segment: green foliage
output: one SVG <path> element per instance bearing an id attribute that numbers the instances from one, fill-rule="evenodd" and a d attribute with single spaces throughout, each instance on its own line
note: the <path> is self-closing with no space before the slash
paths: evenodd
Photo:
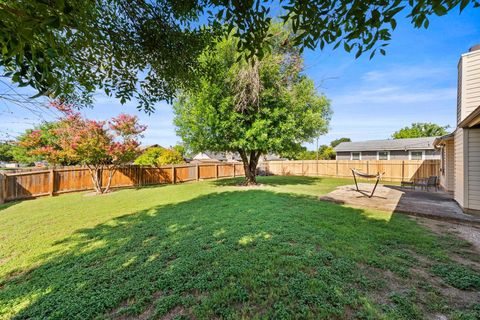
<path id="1" fill-rule="evenodd" d="M 0 161 L 10 162 L 11 161 L 14 159 L 13 156 L 12 151 L 14 147 L 15 146 L 10 143 L 0 143 Z"/>
<path id="2" fill-rule="evenodd" d="M 335 151 L 332 147 L 325 145 L 321 145 L 318 150 L 318 154 L 316 151 L 310 151 L 305 148 L 301 151 L 295 154 L 293 158 L 297 160 L 316 160 L 318 156 L 319 161 L 320 160 L 331 160 L 335 159 L 335 155 L 336 155 Z"/>
<path id="3" fill-rule="evenodd" d="M 32 164 L 37 161 L 42 161 L 47 159 L 40 155 L 31 154 L 37 148 L 46 147 L 58 143 L 58 137 L 55 133 L 55 130 L 59 128 L 59 122 L 43 122 L 32 129 L 28 129 L 17 138 L 17 144 L 12 149 L 11 153 L 15 161 L 24 164 Z M 40 137 L 37 146 L 33 147 L 25 144 L 32 132 L 38 132 Z M 66 165 L 73 165 L 78 163 L 69 159 L 63 158 L 58 160 L 57 164 Z"/>
<path id="4" fill-rule="evenodd" d="M 164 150 L 164 148 L 158 147 L 151 147 L 144 151 L 140 156 L 135 159 L 134 164 L 141 165 L 146 165 L 153 166 L 158 165 L 158 160 L 160 156 Z"/>
<path id="5" fill-rule="evenodd" d="M 322 49 L 327 45 L 353 52 L 357 58 L 364 53 L 369 53 L 371 57 L 377 53 L 386 54 L 385 48 L 390 41 L 399 16 L 407 16 L 416 28 L 428 28 L 430 16 L 443 16 L 458 6 L 461 10 L 470 5 L 479 7 L 479 0 L 474 0 L 380 1 L 329 0 L 313 1 L 279 0 L 282 15 L 277 17 L 278 10 L 271 10 L 270 4 L 257 1 L 179 1 L 175 0 L 155 1 L 104 0 L 94 1 L 72 0 L 55 1 L 1 1 L 0 6 L 0 65 L 11 80 L 19 86 L 32 86 L 39 94 L 82 105 L 90 104 L 95 91 L 100 90 L 119 99 L 123 103 L 135 97 L 139 102 L 139 107 L 152 112 L 154 104 L 162 99 L 171 100 L 177 89 L 190 85 L 197 75 L 197 57 L 213 38 L 231 34 L 237 39 L 237 49 L 252 61 L 266 56 L 275 45 L 275 34 L 269 27 L 275 18 L 292 27 L 295 34 L 290 43 L 301 49 Z"/>
<path id="6" fill-rule="evenodd" d="M 412 123 L 412 125 L 403 128 L 395 132 L 392 136 L 393 139 L 415 138 L 424 137 L 429 137 L 442 136 L 448 134 L 447 130 L 450 126 L 442 126 L 432 123 Z"/>
<path id="7" fill-rule="evenodd" d="M 134 162 L 135 164 L 140 165 L 144 165 L 155 166 L 173 164 L 178 164 L 185 163 L 182 154 L 178 150 L 179 148 L 173 149 L 176 148 L 167 149 L 159 147 L 154 147 L 148 149 L 139 156 Z"/>
<path id="8" fill-rule="evenodd" d="M 189 148 L 195 152 L 208 150 L 238 152 L 244 162 L 251 166 L 250 170 L 254 171 L 260 154 L 274 153 L 283 155 L 301 150 L 301 143 L 311 140 L 327 131 L 331 113 L 328 100 L 317 92 L 313 81 L 302 74 L 302 58 L 296 50 L 287 44 L 292 34 L 278 25 L 273 25 L 272 30 L 276 31 L 275 46 L 270 54 L 264 56 L 263 60 L 248 64 L 241 60 L 236 50 L 237 42 L 232 37 L 222 41 L 201 56 L 200 64 L 206 71 L 198 78 L 199 85 L 183 91 L 174 105 L 174 122 L 177 127 L 177 133 Z"/>
<path id="9" fill-rule="evenodd" d="M 183 157 L 185 157 L 187 154 L 187 149 L 184 145 L 178 144 L 172 147 L 172 149 L 176 151 Z"/>
<path id="10" fill-rule="evenodd" d="M 173 149 L 166 149 L 164 150 L 163 150 L 159 158 L 158 159 L 158 164 L 161 165 L 176 164 L 180 164 L 184 163 L 184 160 L 182 156 L 177 150 Z"/>
<path id="11" fill-rule="evenodd" d="M 318 156 L 318 160 L 334 160 L 336 156 L 336 151 L 335 153 L 334 147 L 335 147 L 342 142 L 351 142 L 350 138 L 339 138 L 341 139 L 333 140 L 330 144 L 330 146 L 326 145 L 321 145 L 318 149 L 318 153 L 314 151 L 308 151 L 305 147 L 299 152 L 292 157 L 297 160 L 316 160 Z"/>
<path id="12" fill-rule="evenodd" d="M 480 7 L 479 0 L 450 0 L 404 1 L 398 0 L 381 2 L 369 0 L 365 1 L 342 0 L 307 1 L 285 0 L 280 0 L 283 15 L 279 18 L 284 22 L 291 25 L 296 35 L 292 43 L 302 48 L 317 49 L 323 49 L 327 44 L 342 48 L 348 52 L 354 52 L 356 58 L 365 53 L 370 53 L 370 58 L 377 54 L 386 55 L 386 46 L 391 42 L 392 32 L 397 27 L 397 20 L 399 16 L 409 18 L 415 28 L 429 28 L 429 16 L 443 16 L 459 5 L 461 12 L 466 6 Z M 240 39 L 239 47 L 249 57 L 257 56 L 262 58 L 269 50 L 268 44 L 274 33 L 269 31 L 269 23 L 273 18 L 270 5 L 252 1 L 245 5 L 239 6 L 234 2 L 221 2 L 226 7 L 218 11 L 216 15 L 219 25 L 226 20 L 228 30 L 234 30 L 234 35 Z"/>
<path id="13" fill-rule="evenodd" d="M 316 160 L 317 158 L 317 152 L 308 150 L 306 148 L 302 148 L 304 149 L 297 153 L 292 157 L 295 160 Z"/>
<path id="14" fill-rule="evenodd" d="M 0 249 L 0 318 L 38 319 L 169 318 L 174 316 L 201 319 L 296 319 L 411 319 L 415 317 L 427 318 L 433 314 L 457 314 L 459 319 L 476 319 L 478 307 L 469 306 L 476 295 L 460 291 L 456 297 L 434 278 L 422 276 L 431 273 L 429 266 L 414 260 L 436 262 L 432 257 L 446 258 L 460 248 L 440 242 L 439 237 L 405 216 L 372 210 L 356 209 L 318 200 L 319 195 L 332 191 L 336 186 L 351 184 L 351 179 L 292 177 L 259 177 L 262 187 L 245 190 L 234 186 L 239 180 L 224 180 L 119 190 L 105 197 L 86 197 L 82 192 L 0 205 L 0 234 L 2 238 Z M 446 301 L 441 306 L 431 306 L 420 293 L 427 284 L 435 288 L 434 299 Z M 399 281 L 394 270 L 407 269 L 408 278 Z"/>
<path id="15" fill-rule="evenodd" d="M 340 144 L 340 143 L 345 142 L 351 142 L 351 139 L 349 138 L 344 137 L 331 141 L 330 145 L 333 149 L 334 148 Z"/>
<path id="16" fill-rule="evenodd" d="M 135 97 L 140 107 L 152 112 L 155 103 L 163 99 L 171 100 L 177 88 L 195 78 L 193 71 L 197 56 L 207 43 L 207 30 L 190 24 L 195 21 L 200 9 L 194 2 L 160 1 L 136 1 L 133 5 L 130 0 L 102 0 L 96 1 L 65 0 L 61 1 L 1 1 L 0 6 L 0 65 L 11 80 L 20 86 L 31 86 L 41 95 L 58 98 L 71 104 L 84 105 L 92 104 L 92 93 L 101 88 L 107 95 L 115 96 L 123 103 Z"/>
<path id="17" fill-rule="evenodd" d="M 336 155 L 336 153 L 332 146 L 321 145 L 319 149 L 319 158 L 323 160 L 334 160 Z"/>

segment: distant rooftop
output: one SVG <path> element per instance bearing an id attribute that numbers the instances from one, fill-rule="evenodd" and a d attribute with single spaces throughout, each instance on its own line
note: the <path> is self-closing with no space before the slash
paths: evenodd
<path id="1" fill-rule="evenodd" d="M 417 150 L 434 149 L 434 140 L 438 137 L 425 137 L 421 138 L 395 139 L 378 140 L 374 140 L 354 142 L 343 142 L 333 149 L 337 152 L 360 151 L 379 151 L 386 150 L 384 151 L 395 150 Z"/>

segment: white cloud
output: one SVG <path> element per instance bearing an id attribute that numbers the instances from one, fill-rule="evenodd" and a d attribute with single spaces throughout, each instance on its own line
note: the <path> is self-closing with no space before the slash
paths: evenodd
<path id="1" fill-rule="evenodd" d="M 363 80 L 367 82 L 384 82 L 403 83 L 405 82 L 410 83 L 415 80 L 426 79 L 430 81 L 444 77 L 447 77 L 456 74 L 456 69 L 450 66 L 422 65 L 411 65 L 409 66 L 396 66 L 383 70 L 374 70 L 366 72 L 361 78 Z"/>
<path id="2" fill-rule="evenodd" d="M 365 104 L 372 103 L 377 104 L 381 103 L 386 104 L 386 106 L 397 103 L 403 104 L 410 103 L 419 103 L 455 100 L 456 94 L 456 88 L 446 88 L 432 89 L 430 88 L 420 89 L 404 86 L 382 87 L 368 89 L 358 89 L 344 94 L 331 97 L 332 105 Z"/>

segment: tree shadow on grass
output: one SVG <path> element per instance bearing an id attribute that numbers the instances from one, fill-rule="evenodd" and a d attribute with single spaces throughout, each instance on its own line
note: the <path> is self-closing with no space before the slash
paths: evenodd
<path id="1" fill-rule="evenodd" d="M 309 185 L 318 184 L 322 182 L 326 178 L 317 177 L 295 176 L 258 176 L 257 181 L 259 184 L 271 186 L 292 185 Z M 234 186 L 238 185 L 244 181 L 245 177 L 238 177 L 234 178 L 229 178 L 212 181 L 215 186 Z"/>
<path id="2" fill-rule="evenodd" d="M 181 316 L 203 319 L 252 317 L 289 318 L 346 317 L 381 313 L 383 309 L 368 297 L 369 281 L 364 273 L 359 272 L 358 265 L 371 265 L 398 273 L 407 272 L 414 263 L 405 252 L 411 250 L 421 254 L 439 253 L 435 238 L 409 219 L 395 216 L 387 222 L 379 217 L 369 218 L 364 211 L 319 201 L 312 197 L 270 192 L 265 190 L 214 193 L 181 203 L 155 207 L 130 215 L 123 216 L 92 228 L 80 230 L 69 238 L 54 244 L 59 248 L 55 253 L 41 258 L 44 262 L 32 270 L 0 281 L 0 313 L 20 319 L 47 318 L 51 319 L 130 318 L 168 317 Z"/>

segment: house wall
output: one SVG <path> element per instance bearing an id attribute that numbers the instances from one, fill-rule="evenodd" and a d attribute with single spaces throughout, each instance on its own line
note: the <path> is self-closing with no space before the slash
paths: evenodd
<path id="1" fill-rule="evenodd" d="M 468 154 L 468 159 L 465 163 L 467 167 L 466 178 L 466 183 L 467 189 L 465 209 L 470 210 L 474 210 L 480 212 L 480 128 L 476 128 L 472 129 L 464 129 L 467 134 L 466 141 L 468 144 L 467 150 Z"/>
<path id="2" fill-rule="evenodd" d="M 390 160 L 409 160 L 409 151 L 399 150 L 391 150 L 390 153 Z M 440 159 L 441 155 L 439 150 L 425 150 L 425 160 L 431 160 Z M 361 155 L 362 160 L 377 160 L 377 151 L 362 151 L 362 157 Z M 337 160 L 350 160 L 351 157 L 350 152 L 337 152 L 336 157 Z"/>
<path id="3" fill-rule="evenodd" d="M 455 171 L 454 160 L 455 155 L 454 150 L 454 139 L 450 140 L 447 140 L 442 150 L 444 158 L 444 161 L 442 162 L 443 170 L 440 174 L 440 184 L 444 190 L 451 192 L 455 191 L 454 190 L 454 180 L 455 174 L 454 176 Z"/>
<path id="4" fill-rule="evenodd" d="M 337 152 L 336 155 L 336 160 L 350 160 L 350 152 Z"/>
<path id="5" fill-rule="evenodd" d="M 459 122 L 466 118 L 471 113 L 480 105 L 480 49 L 463 54 L 459 61 L 458 70 L 458 80 L 457 103 L 457 121 Z"/>
<path id="6" fill-rule="evenodd" d="M 455 152 L 454 161 L 454 173 L 455 177 L 454 186 L 454 199 L 458 202 L 460 206 L 464 207 L 464 142 L 464 129 L 459 128 L 455 131 L 454 142 L 454 154 Z"/>
<path id="7" fill-rule="evenodd" d="M 377 153 L 374 151 L 363 151 L 362 154 L 362 160 L 376 160 L 377 158 Z M 349 158 L 347 159 L 350 159 L 350 155 L 349 153 Z"/>

